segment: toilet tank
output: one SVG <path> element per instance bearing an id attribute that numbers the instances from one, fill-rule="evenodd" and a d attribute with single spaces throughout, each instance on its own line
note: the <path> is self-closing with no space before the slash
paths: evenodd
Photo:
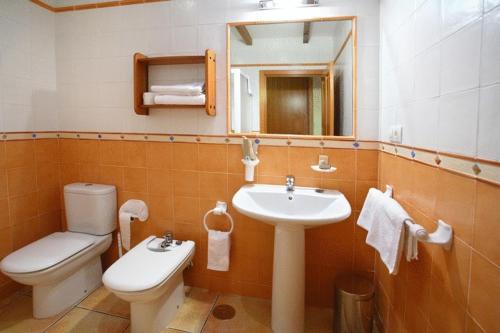
<path id="1" fill-rule="evenodd" d="M 116 190 L 115 186 L 89 183 L 72 183 L 64 186 L 64 199 L 67 225 L 68 231 L 85 233 L 95 235 L 103 235 L 111 233 L 116 227 L 117 206 L 116 197 Z"/>

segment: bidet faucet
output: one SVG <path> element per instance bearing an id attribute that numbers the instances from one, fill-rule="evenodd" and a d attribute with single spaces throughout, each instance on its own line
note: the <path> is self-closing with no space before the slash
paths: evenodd
<path id="1" fill-rule="evenodd" d="M 295 177 L 292 175 L 287 175 L 286 178 L 286 191 L 288 192 L 292 192 L 294 191 L 295 183 Z"/>
<path id="2" fill-rule="evenodd" d="M 160 245 L 161 248 L 165 248 L 170 246 L 172 244 L 173 240 L 172 232 L 168 231 L 167 231 L 164 237 L 164 240 Z"/>

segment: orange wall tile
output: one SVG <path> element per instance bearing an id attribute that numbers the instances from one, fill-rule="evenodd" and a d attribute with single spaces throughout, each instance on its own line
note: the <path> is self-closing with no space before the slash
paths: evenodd
<path id="1" fill-rule="evenodd" d="M 237 213 L 230 205 L 232 196 L 245 183 L 240 145 L 218 144 L 60 139 L 60 152 L 59 157 L 61 186 L 76 181 L 100 182 L 117 185 L 119 205 L 131 198 L 140 198 L 148 204 L 151 212 L 149 221 L 132 225 L 132 241 L 134 245 L 152 233 L 160 236 L 167 230 L 172 230 L 179 239 L 192 239 L 198 244 L 193 267 L 187 271 L 185 277 L 188 284 L 251 296 L 267 297 L 271 296 L 274 228 Z M 296 176 L 298 185 L 337 189 L 344 193 L 357 213 L 370 186 L 376 186 L 378 151 L 357 152 L 353 149 L 302 148 L 261 146 L 258 151 L 261 162 L 256 172 L 258 182 L 283 184 L 285 175 L 291 173 Z M 313 266 L 321 274 L 309 277 L 312 282 L 308 287 L 308 302 L 319 305 L 332 305 L 333 280 L 337 274 L 354 269 L 373 272 L 374 253 L 363 241 L 363 234 L 354 227 L 354 215 L 348 221 L 307 231 L 308 267 Z M 202 218 L 205 212 L 214 207 L 216 200 L 223 200 L 229 203 L 229 209 L 236 222 L 232 240 L 231 267 L 230 272 L 214 272 L 206 269 L 207 236 L 202 224 Z M 310 165 L 317 162 L 319 153 L 329 155 L 331 161 L 338 169 L 337 173 L 326 175 L 311 172 Z M 227 220 L 211 216 L 209 222 L 212 227 L 227 228 Z M 104 256 L 105 265 L 109 265 L 116 257 L 116 248 L 111 248 Z M 40 196 L 40 206 L 45 210 L 51 193 L 43 191 Z M 18 192 L 24 189 L 22 183 Z M 360 164 L 357 164 L 358 153 Z"/>
<path id="2" fill-rule="evenodd" d="M 424 326 L 428 332 L 463 331 L 467 328 L 485 332 L 497 330 L 493 304 L 486 306 L 486 296 L 498 293 L 498 264 L 500 260 L 496 236 L 500 215 L 496 203 L 500 202 L 500 187 L 385 153 L 351 149 L 307 148 L 261 146 L 259 151 L 261 162 L 256 171 L 257 182 L 282 184 L 287 173 L 295 174 L 298 185 L 315 186 L 338 190 L 345 194 L 353 209 L 353 215 L 347 221 L 306 231 L 306 300 L 310 304 L 332 306 L 333 281 L 336 275 L 348 271 L 376 272 L 376 307 L 384 325 L 391 332 L 421 332 Z M 63 185 L 77 181 L 98 182 L 117 185 L 119 205 L 131 198 L 143 199 L 149 206 L 151 213 L 149 221 L 132 225 L 132 243 L 137 243 L 151 234 L 160 235 L 171 229 L 177 238 L 194 240 L 198 244 L 193 267 L 185 272 L 186 284 L 250 296 L 267 297 L 271 295 L 274 229 L 268 225 L 239 214 L 230 206 L 232 196 L 245 183 L 241 161 L 241 149 L 238 145 L 218 144 L 57 139 L 0 142 L 0 205 L 2 213 L 0 225 L 0 257 L 42 236 L 61 229 L 64 213 L 61 190 Z M 374 251 L 365 242 L 366 232 L 356 227 L 355 222 L 369 188 L 378 185 L 382 189 L 387 184 L 393 185 L 395 198 L 407 209 L 417 222 L 431 229 L 438 217 L 451 224 L 455 231 L 454 247 L 448 252 L 430 245 L 419 244 L 419 260 L 411 263 L 402 262 L 399 275 L 390 277 Z M 227 201 L 236 225 L 232 238 L 231 267 L 229 272 L 214 272 L 206 269 L 207 242 L 201 216 L 218 200 Z M 334 174 L 317 174 L 310 171 L 310 164 L 315 163 L 319 154 L 326 154 L 338 169 Z M 11 291 L 17 286 L 4 276 L 0 276 L 0 296 Z M 104 265 L 108 266 L 117 258 L 116 238 L 111 248 L 103 257 Z M 209 222 L 212 227 L 227 228 L 227 222 L 223 218 L 211 216 Z"/>
<path id="3" fill-rule="evenodd" d="M 40 139 L 36 140 L 4 141 L 0 143 L 0 255 L 0 259 L 17 249 L 33 241 L 53 232 L 61 230 L 60 193 L 60 177 L 59 160 L 60 156 L 59 143 L 58 139 Z M 6 277 L 0 274 L 0 297 L 17 289 L 18 285 Z"/>
<path id="4" fill-rule="evenodd" d="M 378 314 L 387 332 L 492 332 L 500 330 L 496 301 L 499 296 L 500 282 L 498 235 L 500 216 L 498 205 L 500 201 L 500 187 L 464 176 L 386 153 L 380 153 L 378 159 L 379 188 L 384 189 L 386 184 L 392 185 L 394 189 L 394 196 L 418 223 L 431 230 L 435 227 L 435 219 L 442 219 L 454 227 L 454 242 L 450 252 L 433 245 L 419 243 L 419 260 L 409 263 L 402 261 L 405 271 L 391 277 L 376 254 L 375 259 L 377 292 L 376 301 Z"/>

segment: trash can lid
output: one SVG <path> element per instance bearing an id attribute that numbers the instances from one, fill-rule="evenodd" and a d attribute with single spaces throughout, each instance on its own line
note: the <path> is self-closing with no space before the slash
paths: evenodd
<path id="1" fill-rule="evenodd" d="M 335 280 L 335 287 L 337 291 L 343 294 L 348 294 L 353 296 L 362 297 L 369 297 L 373 296 L 374 292 L 374 287 L 373 282 L 369 279 L 363 276 L 355 274 L 345 274 L 338 276 Z"/>

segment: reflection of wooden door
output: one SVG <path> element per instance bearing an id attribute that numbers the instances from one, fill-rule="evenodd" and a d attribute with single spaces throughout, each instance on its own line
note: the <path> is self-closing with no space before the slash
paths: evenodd
<path id="1" fill-rule="evenodd" d="M 310 130 L 310 119 L 312 119 L 312 79 L 307 77 L 267 77 L 267 133 L 280 134 L 309 134 Z"/>

